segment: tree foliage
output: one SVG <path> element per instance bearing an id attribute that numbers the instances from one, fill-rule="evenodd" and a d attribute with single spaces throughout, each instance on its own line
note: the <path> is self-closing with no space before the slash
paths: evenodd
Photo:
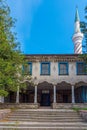
<path id="1" fill-rule="evenodd" d="M 17 89 L 18 84 L 20 86 L 24 86 L 19 84 L 21 83 L 19 81 L 23 80 L 24 77 L 22 75 L 22 71 L 21 66 L 24 62 L 24 57 L 22 53 L 21 54 L 19 47 L 20 49 L 20 46 L 18 42 L 17 43 L 16 34 L 12 31 L 12 27 L 13 28 L 15 23 L 15 19 L 13 19 L 10 15 L 10 9 L 8 5 L 7 5 L 5 0 L 0 0 L 0 95 L 3 96 L 7 96 L 8 92 L 11 91 L 16 91 Z"/>
<path id="2" fill-rule="evenodd" d="M 85 69 L 84 70 L 87 74 L 87 5 L 84 10 L 85 12 L 85 18 L 84 16 L 85 20 L 83 21 L 82 21 L 80 25 L 81 25 L 81 31 L 83 32 L 84 36 L 84 43 L 83 47 L 84 51 L 83 49 L 83 53 L 84 54 L 80 55 L 80 59 L 81 57 L 85 63 L 84 66 Z"/>
<path id="3" fill-rule="evenodd" d="M 81 22 L 81 31 L 83 32 L 84 36 L 84 42 L 83 49 L 84 49 L 83 53 L 87 54 L 87 5 L 84 10 L 85 12 L 85 18 L 84 16 L 85 20 Z"/>

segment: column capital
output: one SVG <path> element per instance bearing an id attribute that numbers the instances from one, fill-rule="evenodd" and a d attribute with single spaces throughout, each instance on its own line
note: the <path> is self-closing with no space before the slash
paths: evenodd
<path id="1" fill-rule="evenodd" d="M 71 88 L 73 86 L 75 86 L 75 84 L 71 84 Z"/>
<path id="2" fill-rule="evenodd" d="M 57 86 L 57 84 L 53 84 L 53 86 Z"/>
<path id="3" fill-rule="evenodd" d="M 38 86 L 38 84 L 34 84 L 34 88 L 36 86 Z"/>

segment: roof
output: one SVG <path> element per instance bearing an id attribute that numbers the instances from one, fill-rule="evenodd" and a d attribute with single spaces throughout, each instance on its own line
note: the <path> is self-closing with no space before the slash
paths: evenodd
<path id="1" fill-rule="evenodd" d="M 39 62 L 46 61 L 52 62 L 53 61 L 54 62 L 63 61 L 67 62 L 65 61 L 73 62 L 78 61 L 82 61 L 82 58 L 80 58 L 80 55 L 76 54 L 26 54 L 25 57 L 28 61 L 34 62 L 38 62 L 41 61 Z"/>

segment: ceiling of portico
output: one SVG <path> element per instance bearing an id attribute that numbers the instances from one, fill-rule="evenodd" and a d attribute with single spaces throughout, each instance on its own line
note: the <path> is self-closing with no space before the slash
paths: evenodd
<path id="1" fill-rule="evenodd" d="M 71 84 L 64 81 L 60 83 L 57 83 L 57 90 L 71 90 Z"/>
<path id="2" fill-rule="evenodd" d="M 26 82 L 27 87 L 24 89 L 29 90 L 34 90 L 34 84 L 32 83 Z"/>
<path id="3" fill-rule="evenodd" d="M 71 84 L 64 81 L 63 82 L 55 84 L 57 90 L 71 90 Z M 38 89 L 43 89 L 48 90 L 49 89 L 53 89 L 54 84 L 46 82 L 46 81 L 43 82 L 38 84 Z"/>
<path id="4" fill-rule="evenodd" d="M 76 82 L 75 87 L 86 86 L 87 86 L 87 83 L 82 81 L 81 81 L 77 83 Z"/>
<path id="5" fill-rule="evenodd" d="M 53 89 L 53 85 L 52 84 L 45 81 L 43 82 L 38 84 L 38 89 L 43 89 L 48 90 L 49 89 Z"/>

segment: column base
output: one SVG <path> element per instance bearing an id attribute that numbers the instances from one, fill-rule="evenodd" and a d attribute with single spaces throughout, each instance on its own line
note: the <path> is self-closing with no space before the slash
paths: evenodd
<path id="1" fill-rule="evenodd" d="M 72 103 L 52 103 L 52 108 L 55 109 L 71 109 L 72 107 Z"/>
<path id="2" fill-rule="evenodd" d="M 52 103 L 51 105 L 53 109 L 57 109 L 58 103 Z"/>
<path id="3" fill-rule="evenodd" d="M 4 97 L 0 96 L 0 103 L 4 103 Z"/>

